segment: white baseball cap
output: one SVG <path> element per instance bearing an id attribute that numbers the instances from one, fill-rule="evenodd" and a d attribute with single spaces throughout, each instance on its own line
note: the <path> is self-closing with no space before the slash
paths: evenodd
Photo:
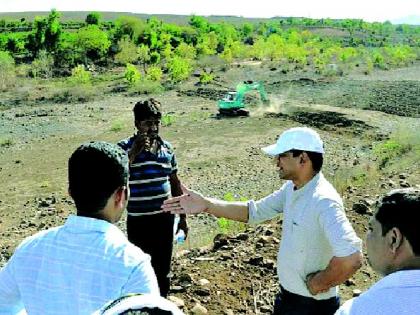
<path id="1" fill-rule="evenodd" d="M 294 149 L 298 150 L 321 153 L 323 154 L 324 150 L 323 143 L 318 133 L 312 129 L 307 127 L 296 127 L 287 130 L 282 133 L 279 137 L 276 143 L 266 147 L 262 148 L 263 152 L 271 156 L 275 156 L 286 152 Z"/>

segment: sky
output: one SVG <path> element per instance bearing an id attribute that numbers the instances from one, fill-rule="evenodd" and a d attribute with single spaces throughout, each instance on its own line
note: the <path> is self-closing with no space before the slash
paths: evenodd
<path id="1" fill-rule="evenodd" d="M 244 0 L 240 1 L 234 0 L 0 0 L 0 12 L 43 11 L 48 11 L 53 8 L 59 11 L 102 11 L 127 12 L 153 14 L 177 14 L 188 15 L 192 14 L 205 16 L 210 15 L 233 15 L 247 17 L 301 16 L 315 18 L 359 18 L 370 22 L 377 21 L 382 22 L 388 20 L 393 20 L 409 16 L 420 16 L 420 0 L 350 0 L 346 1 L 334 0 Z"/>

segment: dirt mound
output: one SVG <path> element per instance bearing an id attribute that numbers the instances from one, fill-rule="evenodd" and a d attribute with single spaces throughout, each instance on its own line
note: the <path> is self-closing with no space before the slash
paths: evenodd
<path id="1" fill-rule="evenodd" d="M 276 117 L 287 118 L 303 124 L 315 127 L 320 129 L 327 130 L 337 130 L 337 128 L 344 128 L 354 133 L 360 133 L 369 129 L 373 128 L 364 122 L 359 120 L 355 120 L 347 118 L 344 114 L 336 112 L 330 111 L 296 111 L 290 114 L 277 113 L 267 113 L 266 116 L 269 117 Z"/>
<path id="2" fill-rule="evenodd" d="M 178 95 L 181 96 L 199 97 L 211 100 L 216 101 L 222 98 L 229 91 L 225 90 L 221 90 L 209 88 L 201 88 L 201 87 L 194 90 L 192 90 L 178 91 Z"/>
<path id="3" fill-rule="evenodd" d="M 376 110 L 395 115 L 411 117 L 420 117 L 420 83 L 411 81 L 404 81 L 400 82 L 379 82 L 372 90 L 372 95 L 364 109 L 369 109 Z"/>

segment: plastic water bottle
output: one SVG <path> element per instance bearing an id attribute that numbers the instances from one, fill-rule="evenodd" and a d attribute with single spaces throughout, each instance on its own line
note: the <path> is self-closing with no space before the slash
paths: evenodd
<path id="1" fill-rule="evenodd" d="M 175 243 L 179 244 L 183 244 L 185 240 L 185 234 L 183 230 L 181 229 L 176 233 L 178 226 L 179 220 L 180 222 L 180 218 L 178 215 L 175 217 L 173 229 Z"/>
<path id="2" fill-rule="evenodd" d="M 181 228 L 176 235 L 175 238 L 176 243 L 179 244 L 183 244 L 185 240 L 185 234 L 183 230 Z"/>

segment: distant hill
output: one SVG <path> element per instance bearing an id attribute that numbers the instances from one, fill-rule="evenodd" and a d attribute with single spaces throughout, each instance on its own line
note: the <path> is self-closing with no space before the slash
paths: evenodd
<path id="1" fill-rule="evenodd" d="M 99 12 L 101 15 L 103 20 L 108 21 L 114 21 L 120 16 L 134 16 L 143 20 L 154 17 L 167 23 L 172 23 L 180 25 L 187 24 L 190 18 L 190 15 L 181 15 L 159 14 L 155 15 L 125 12 Z M 241 24 L 246 22 L 255 23 L 271 20 L 267 18 L 247 18 L 235 16 L 206 16 L 206 19 L 214 23 L 225 21 L 234 24 Z M 31 21 L 37 16 L 47 16 L 50 12 L 0 12 L 0 19 L 19 20 L 23 18 L 26 20 Z M 59 11 L 61 14 L 61 21 L 84 21 L 87 15 L 94 11 L 79 11 L 75 12 L 71 11 Z"/>
<path id="2" fill-rule="evenodd" d="M 412 15 L 410 16 L 404 17 L 397 19 L 392 20 L 391 22 L 394 24 L 405 24 L 416 25 L 420 25 L 420 16 Z"/>

